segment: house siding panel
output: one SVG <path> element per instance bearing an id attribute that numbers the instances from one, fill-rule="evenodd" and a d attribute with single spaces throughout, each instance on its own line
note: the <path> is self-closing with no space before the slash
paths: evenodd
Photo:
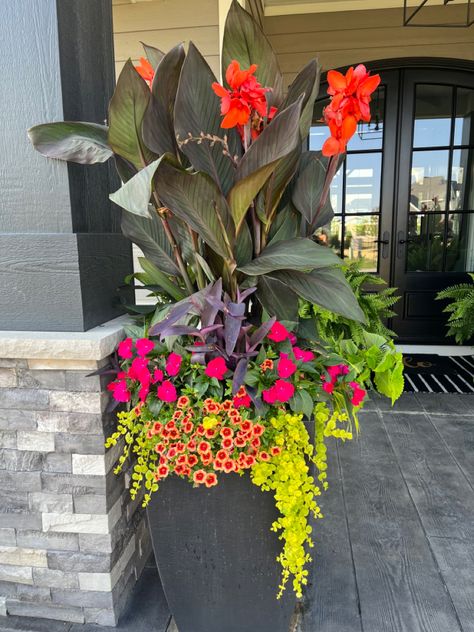
<path id="1" fill-rule="evenodd" d="M 290 83 L 299 69 L 312 57 L 318 56 L 324 70 L 381 59 L 415 57 L 441 57 L 474 60 L 474 28 L 440 28 L 402 27 L 402 12 L 399 8 L 387 10 L 351 11 L 336 13 L 319 13 L 266 17 L 264 23 L 265 31 L 277 53 L 286 84 Z M 443 7 L 435 7 L 441 20 Z"/>

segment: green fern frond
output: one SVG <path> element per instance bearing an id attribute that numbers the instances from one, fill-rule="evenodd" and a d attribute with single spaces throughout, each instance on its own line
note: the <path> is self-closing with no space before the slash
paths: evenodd
<path id="1" fill-rule="evenodd" d="M 456 343 L 461 344 L 469 340 L 474 336 L 474 274 L 470 272 L 471 281 L 466 283 L 458 284 L 447 288 L 439 292 L 436 298 L 438 300 L 447 300 L 451 302 L 443 308 L 443 312 L 449 314 L 447 325 L 448 329 L 447 336 L 454 336 Z"/>

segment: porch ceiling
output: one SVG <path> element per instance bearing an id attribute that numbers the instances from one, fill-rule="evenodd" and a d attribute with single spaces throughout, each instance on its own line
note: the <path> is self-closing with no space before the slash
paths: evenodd
<path id="1" fill-rule="evenodd" d="M 403 0 L 373 0 L 263 0 L 265 15 L 272 16 L 298 14 L 335 12 L 385 9 L 398 8 L 403 9 Z M 444 0 L 430 0 L 427 6 L 444 5 Z M 450 5 L 463 5 L 467 4 L 466 0 L 450 0 Z M 408 0 L 408 6 L 418 6 L 422 0 Z"/>

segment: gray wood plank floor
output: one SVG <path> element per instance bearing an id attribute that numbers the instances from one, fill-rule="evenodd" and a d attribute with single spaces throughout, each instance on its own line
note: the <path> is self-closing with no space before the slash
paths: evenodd
<path id="1" fill-rule="evenodd" d="M 361 434 L 358 441 L 338 446 L 330 477 L 333 483 L 326 499 L 328 516 L 317 524 L 315 535 L 319 551 L 313 563 L 310 589 L 306 597 L 300 632 L 470 632 L 474 629 L 474 395 L 443 394 L 439 397 L 428 394 L 405 394 L 392 410 L 383 399 L 373 398 L 369 411 L 361 415 Z"/>

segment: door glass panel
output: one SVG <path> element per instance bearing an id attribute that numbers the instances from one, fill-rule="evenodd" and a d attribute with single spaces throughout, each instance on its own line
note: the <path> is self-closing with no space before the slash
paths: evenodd
<path id="1" fill-rule="evenodd" d="M 457 149 L 453 151 L 450 187 L 450 191 L 449 210 L 474 210 L 474 201 L 472 175 L 468 172 L 469 165 L 472 165 L 472 159 L 473 149 L 465 149 L 461 150 Z"/>
<path id="2" fill-rule="evenodd" d="M 448 215 L 448 219 L 446 241 L 446 271 L 454 272 L 469 272 L 474 270 L 474 214 L 470 213 L 465 214 L 453 213 Z"/>
<path id="3" fill-rule="evenodd" d="M 341 217 L 335 216 L 331 222 L 319 228 L 315 235 L 316 241 L 321 245 L 327 246 L 334 250 L 340 257 L 341 255 L 342 222 Z"/>
<path id="4" fill-rule="evenodd" d="M 450 144 L 452 112 L 453 91 L 452 87 L 432 84 L 421 84 L 416 86 L 416 95 L 415 118 L 413 147 L 439 146 L 446 146 Z"/>
<path id="5" fill-rule="evenodd" d="M 317 101 L 314 106 L 313 123 L 310 130 L 309 141 L 309 149 L 315 151 L 320 151 L 325 141 L 329 134 L 329 130 L 323 119 L 323 110 L 329 103 L 329 98 L 325 98 Z"/>
<path id="6" fill-rule="evenodd" d="M 447 193 L 447 183 L 449 156 L 449 150 L 436 150 L 432 151 L 419 151 L 413 152 L 411 175 L 410 211 L 414 212 L 439 211 L 445 210 Z"/>
<path id="7" fill-rule="evenodd" d="M 345 213 L 370 213 L 379 212 L 380 206 L 381 165 L 382 157 L 381 153 L 348 154 L 346 161 L 346 180 L 345 203 Z"/>
<path id="8" fill-rule="evenodd" d="M 457 88 L 456 111 L 454 141 L 454 145 L 467 145 L 473 143 L 472 137 L 473 129 L 474 107 L 474 89 Z"/>
<path id="9" fill-rule="evenodd" d="M 378 245 L 376 242 L 378 236 L 379 226 L 379 215 L 365 216 L 351 216 L 345 218 L 344 259 L 359 262 L 361 269 L 370 272 L 376 272 L 378 268 Z"/>
<path id="10" fill-rule="evenodd" d="M 407 265 L 407 271 L 411 272 L 430 271 L 441 271 L 443 267 L 444 214 L 438 213 L 427 213 L 425 214 L 410 214 L 408 224 Z"/>

